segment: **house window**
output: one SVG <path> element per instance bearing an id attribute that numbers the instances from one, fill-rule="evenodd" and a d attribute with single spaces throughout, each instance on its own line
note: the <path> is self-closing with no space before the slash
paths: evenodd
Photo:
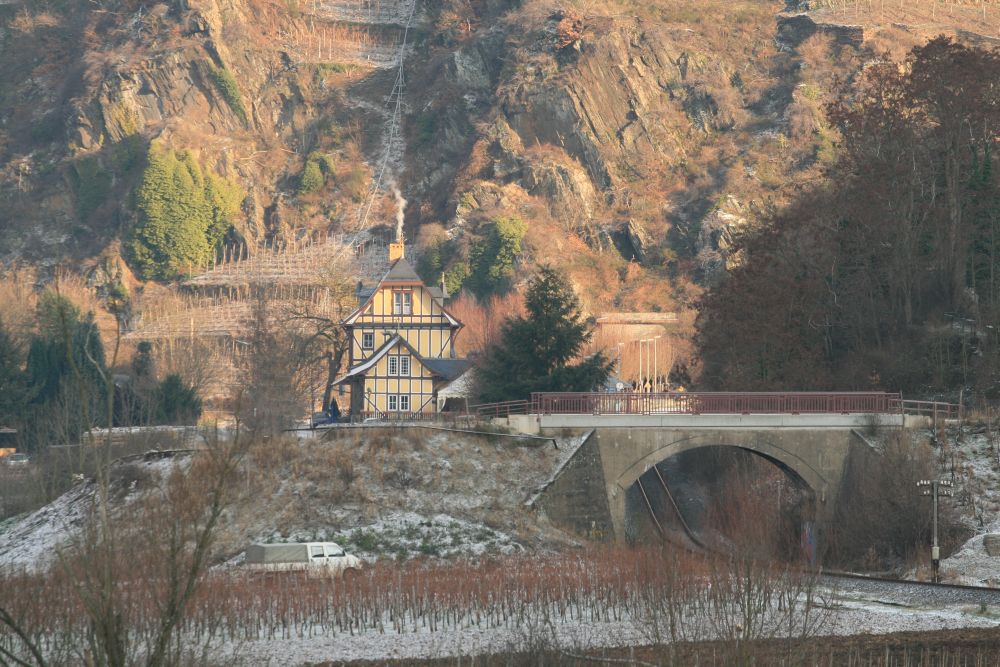
<path id="1" fill-rule="evenodd" d="M 374 345 L 374 332 L 362 332 L 362 340 L 361 347 L 365 350 L 369 350 L 373 349 Z"/>
<path id="2" fill-rule="evenodd" d="M 398 395 L 388 395 L 387 400 L 388 398 L 388 411 L 398 411 Z"/>
<path id="3" fill-rule="evenodd" d="M 399 411 L 409 412 L 410 408 L 410 395 L 399 395 Z"/>
<path id="4" fill-rule="evenodd" d="M 396 315 L 408 315 L 412 314 L 412 292 L 408 291 L 393 291 L 393 313 Z"/>
<path id="5" fill-rule="evenodd" d="M 399 357 L 391 354 L 388 358 L 388 376 L 395 376 L 399 375 Z"/>
<path id="6" fill-rule="evenodd" d="M 399 357 L 399 375 L 406 377 L 410 376 L 410 357 L 405 355 Z"/>

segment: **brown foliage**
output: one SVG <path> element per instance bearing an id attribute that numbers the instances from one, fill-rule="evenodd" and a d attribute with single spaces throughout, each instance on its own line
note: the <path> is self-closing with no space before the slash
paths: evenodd
<path id="1" fill-rule="evenodd" d="M 563 10 L 557 17 L 559 21 L 556 27 L 556 49 L 563 49 L 572 46 L 584 38 L 584 25 L 583 18 L 576 12 L 570 9 L 568 10 Z"/>
<path id="2" fill-rule="evenodd" d="M 517 292 L 491 296 L 483 304 L 468 292 L 464 292 L 448 304 L 448 310 L 465 325 L 457 339 L 458 352 L 460 356 L 480 354 L 490 346 L 496 344 L 500 339 L 500 333 L 503 323 L 510 318 L 522 316 L 524 312 L 524 296 Z"/>

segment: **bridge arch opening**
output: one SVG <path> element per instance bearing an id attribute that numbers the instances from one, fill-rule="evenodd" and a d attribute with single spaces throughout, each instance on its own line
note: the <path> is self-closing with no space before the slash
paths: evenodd
<path id="1" fill-rule="evenodd" d="M 808 479 L 789 463 L 786 456 L 780 458 L 759 448 L 728 444 L 702 444 L 667 452 L 655 462 L 647 462 L 625 491 L 625 536 L 632 542 L 654 542 L 662 540 L 678 546 L 719 553 L 751 551 L 763 558 L 796 561 L 815 558 L 815 525 L 817 492 Z"/>

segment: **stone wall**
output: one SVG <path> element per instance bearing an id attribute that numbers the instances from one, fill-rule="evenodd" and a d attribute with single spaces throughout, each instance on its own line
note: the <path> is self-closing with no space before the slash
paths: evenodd
<path id="1" fill-rule="evenodd" d="M 558 473 L 556 477 L 534 502 L 534 508 L 545 514 L 552 524 L 577 536 L 594 541 L 614 541 L 615 535 L 608 500 L 601 456 L 598 440 L 593 433 L 581 445 Z"/>

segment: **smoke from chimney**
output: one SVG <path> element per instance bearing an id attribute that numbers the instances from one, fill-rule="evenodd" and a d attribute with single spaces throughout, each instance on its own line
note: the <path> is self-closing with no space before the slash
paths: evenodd
<path id="1" fill-rule="evenodd" d="M 396 201 L 397 206 L 396 219 L 396 229 L 395 240 L 398 242 L 403 242 L 403 234 L 404 214 L 406 203 L 406 199 L 402 196 L 401 192 L 394 182 L 392 185 L 392 191 Z"/>

